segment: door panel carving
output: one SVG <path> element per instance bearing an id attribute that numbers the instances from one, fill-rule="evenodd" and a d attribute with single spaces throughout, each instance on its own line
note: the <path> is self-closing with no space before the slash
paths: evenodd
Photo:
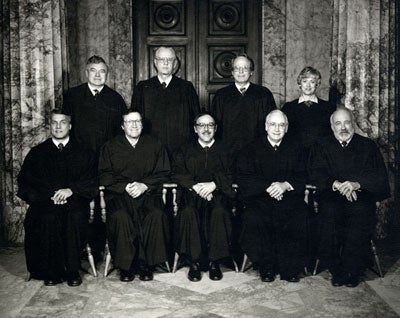
<path id="1" fill-rule="evenodd" d="M 135 0 L 133 3 L 134 17 L 136 69 L 136 82 L 156 75 L 153 60 L 154 48 L 161 46 L 172 46 L 176 50 L 179 61 L 179 68 L 176 75 L 182 78 L 192 81 L 199 95 L 201 105 L 203 109 L 208 110 L 213 96 L 217 90 L 233 81 L 230 70 L 231 59 L 239 53 L 247 53 L 254 59 L 256 67 L 252 80 L 257 83 L 259 79 L 257 71 L 259 56 L 259 46 L 261 42 L 259 38 L 259 25 L 261 9 L 261 0 L 255 0 L 177 0 L 173 1 L 161 0 Z"/>

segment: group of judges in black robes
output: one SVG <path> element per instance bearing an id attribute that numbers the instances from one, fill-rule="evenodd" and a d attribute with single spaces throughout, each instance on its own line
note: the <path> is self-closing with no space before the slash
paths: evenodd
<path id="1" fill-rule="evenodd" d="M 86 70 L 87 83 L 71 89 L 65 95 L 63 109 L 51 113 L 51 138 L 31 150 L 24 161 L 19 177 L 19 196 L 29 203 L 25 224 L 25 246 L 28 269 L 34 278 L 42 279 L 50 286 L 66 280 L 71 287 L 82 283 L 79 271 L 81 252 L 88 239 L 88 202 L 94 197 L 99 184 L 105 186 L 107 207 L 106 231 L 114 266 L 119 269 L 121 281 L 132 281 L 137 273 L 140 280 L 152 280 L 155 266 L 169 260 L 172 248 L 189 267 L 188 279 L 195 282 L 202 279 L 202 270 L 208 270 L 210 279 L 219 280 L 223 277 L 220 264 L 230 258 L 238 247 L 258 269 L 263 282 L 272 282 L 278 273 L 281 279 L 298 283 L 302 269 L 318 257 L 331 272 L 333 286 L 357 286 L 368 260 L 369 244 L 376 221 L 374 210 L 375 202 L 387 198 L 389 193 L 385 166 L 378 149 L 372 141 L 354 133 L 355 122 L 350 110 L 335 107 L 315 95 L 321 80 L 320 72 L 310 67 L 305 68 L 298 77 L 300 97 L 277 110 L 272 93 L 266 88 L 249 82 L 254 70 L 254 61 L 243 53 L 232 60 L 232 76 L 236 82 L 216 92 L 210 113 L 200 113 L 198 98 L 192 83 L 174 76 L 178 63 L 174 49 L 161 46 L 153 53 L 157 76 L 137 84 L 132 99 L 132 107 L 128 112 L 121 96 L 106 85 L 108 68 L 102 57 L 94 56 L 88 60 Z M 178 183 L 178 213 L 172 223 L 161 198 L 161 186 L 169 180 Z M 316 197 L 320 205 L 319 217 L 311 216 L 304 202 L 304 188 L 309 183 L 317 186 Z M 240 214 L 232 215 L 233 201 L 237 206 Z M 237 193 L 233 191 L 232 184 L 238 184 Z"/>

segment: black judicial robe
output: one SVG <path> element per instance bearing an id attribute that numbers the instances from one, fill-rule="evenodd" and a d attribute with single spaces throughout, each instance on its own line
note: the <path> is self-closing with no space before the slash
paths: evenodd
<path id="1" fill-rule="evenodd" d="M 334 105 L 327 101 L 318 98 L 318 103 L 312 103 L 309 107 L 303 102 L 298 104 L 298 99 L 288 102 L 283 105 L 282 110 L 288 118 L 289 124 L 287 135 L 292 138 L 297 138 L 308 151 L 311 146 L 322 138 L 329 136 L 332 132 L 330 126 L 330 117 L 336 108 Z"/>
<path id="2" fill-rule="evenodd" d="M 57 148 L 50 138 L 30 150 L 24 161 L 18 176 L 18 196 L 27 202 L 29 206 L 24 223 L 25 229 L 25 247 L 27 266 L 29 271 L 34 278 L 45 279 L 52 275 L 56 277 L 61 277 L 65 269 L 75 271 L 80 269 L 80 255 L 86 241 L 86 228 L 89 216 L 89 201 L 96 194 L 97 184 L 96 176 L 97 172 L 95 156 L 90 150 L 79 144 L 71 138 L 61 152 Z M 67 199 L 67 203 L 63 205 L 55 205 L 51 199 L 55 192 L 63 188 L 71 188 L 73 195 Z"/>
<path id="3" fill-rule="evenodd" d="M 305 207 L 304 203 L 305 177 L 305 168 L 301 146 L 296 142 L 285 136 L 277 150 L 273 148 L 264 135 L 240 151 L 236 166 L 236 176 L 240 194 L 245 207 L 242 216 L 243 229 L 240 241 L 243 250 L 252 261 L 273 271 L 279 271 L 282 277 L 296 275 L 301 271 L 304 260 L 305 236 Z M 265 190 L 274 182 L 283 182 L 288 181 L 295 190 L 285 192 L 281 201 L 271 198 Z"/>
<path id="4" fill-rule="evenodd" d="M 167 148 L 170 154 L 177 150 L 181 145 L 190 141 L 193 137 L 193 122 L 194 118 L 199 112 L 199 102 L 197 94 L 191 82 L 182 79 L 174 76 L 168 86 L 164 89 L 159 81 L 157 75 L 147 80 L 139 82 L 136 86 L 133 93 L 131 106 L 133 110 L 139 111 L 144 117 L 144 131 L 150 133 L 162 142 Z"/>
<path id="5" fill-rule="evenodd" d="M 332 192 L 332 185 L 335 180 L 342 182 L 349 180 L 359 182 L 361 186 L 361 192 L 366 192 L 373 202 L 384 200 L 390 196 L 387 172 L 381 153 L 375 143 L 370 139 L 354 133 L 354 135 L 347 147 L 342 147 L 331 132 L 331 135 L 323 139 L 314 146 L 310 156 L 309 164 L 310 174 L 313 182 L 317 187 L 321 197 L 323 198 Z"/>
<path id="6" fill-rule="evenodd" d="M 212 103 L 212 112 L 216 118 L 218 126 L 217 134 L 230 150 L 232 154 L 239 150 L 253 140 L 265 133 L 265 119 L 267 114 L 276 108 L 274 97 L 268 88 L 251 83 L 243 96 L 238 90 L 234 83 L 217 91 Z"/>
<path id="7" fill-rule="evenodd" d="M 323 260 L 333 273 L 340 269 L 355 275 L 360 275 L 367 264 L 370 251 L 370 243 L 376 224 L 376 209 L 375 202 L 388 198 L 390 194 L 387 172 L 383 159 L 378 148 L 373 141 L 357 134 L 354 135 L 347 147 L 342 147 L 333 134 L 323 139 L 312 148 L 309 161 L 310 176 L 312 181 L 318 188 L 319 206 L 321 221 L 321 238 L 318 251 L 318 257 Z M 337 191 L 331 190 L 334 180 L 341 182 L 348 181 L 359 182 L 361 187 L 357 194 L 357 201 L 350 202 Z"/>
<path id="8" fill-rule="evenodd" d="M 116 267 L 126 270 L 130 268 L 137 250 L 139 250 L 139 259 L 151 265 L 155 265 L 167 260 L 168 220 L 162 212 L 161 185 L 168 180 L 170 169 L 170 162 L 166 151 L 159 141 L 148 135 L 141 135 L 134 149 L 124 135 L 119 135 L 104 144 L 101 150 L 99 160 L 99 178 L 100 184 L 105 186 L 106 190 L 107 213 L 107 231 L 110 249 Z M 138 198 L 132 199 L 125 190 L 126 185 L 134 181 L 146 184 L 149 189 Z"/>
<path id="9" fill-rule="evenodd" d="M 118 134 L 122 133 L 121 125 L 122 121 L 122 115 L 127 109 L 126 105 L 121 95 L 106 85 L 103 88 L 96 98 L 94 97 L 89 88 L 87 82 L 67 91 L 64 98 L 63 110 L 72 117 L 72 129 L 71 135 L 79 142 L 91 148 L 97 155 L 101 146 L 107 141 L 111 139 Z"/>
<path id="10" fill-rule="evenodd" d="M 230 244 L 232 227 L 231 220 L 231 210 L 229 206 L 229 198 L 233 197 L 232 185 L 231 162 L 227 150 L 220 141 L 216 140 L 210 148 L 204 149 L 197 141 L 181 149 L 174 154 L 172 181 L 183 187 L 183 197 L 180 203 L 180 208 L 175 221 L 175 248 L 178 253 L 188 255 L 192 261 L 199 259 L 202 253 L 207 256 L 209 260 L 214 261 L 230 256 Z M 193 185 L 202 182 L 212 182 L 216 183 L 216 189 L 213 193 L 213 199 L 209 201 L 203 199 L 191 189 Z"/>

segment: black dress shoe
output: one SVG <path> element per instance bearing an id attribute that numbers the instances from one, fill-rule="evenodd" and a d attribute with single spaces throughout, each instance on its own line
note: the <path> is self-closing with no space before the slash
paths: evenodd
<path id="1" fill-rule="evenodd" d="M 221 280 L 223 275 L 222 274 L 219 264 L 215 262 L 211 262 L 210 264 L 209 271 L 209 277 L 210 279 L 215 281 L 217 280 Z"/>
<path id="2" fill-rule="evenodd" d="M 347 279 L 346 283 L 345 281 L 345 286 L 347 287 L 354 288 L 358 286 L 360 282 L 360 277 L 357 275 L 348 274 Z"/>
<path id="3" fill-rule="evenodd" d="M 79 274 L 79 272 L 71 272 L 67 273 L 67 282 L 68 286 L 75 287 L 80 286 L 82 284 L 82 280 Z"/>
<path id="4" fill-rule="evenodd" d="M 344 274 L 340 273 L 336 274 L 333 274 L 332 277 L 331 282 L 332 286 L 337 287 L 343 286 L 346 282 L 346 276 Z"/>
<path id="5" fill-rule="evenodd" d="M 275 279 L 275 273 L 273 271 L 269 270 L 267 270 L 260 268 L 259 273 L 260 271 L 260 277 L 262 282 L 273 282 Z"/>
<path id="6" fill-rule="evenodd" d="M 63 282 L 64 281 L 60 278 L 51 278 L 49 279 L 45 279 L 44 281 L 44 285 L 47 286 L 54 286 Z"/>
<path id="7" fill-rule="evenodd" d="M 139 268 L 139 279 L 142 281 L 149 281 L 153 280 L 153 271 L 146 265 L 141 265 Z"/>
<path id="8" fill-rule="evenodd" d="M 198 264 L 196 263 L 191 263 L 190 268 L 188 274 L 188 279 L 193 282 L 197 282 L 201 280 L 201 272 Z"/>
<path id="9" fill-rule="evenodd" d="M 295 283 L 296 283 L 300 281 L 299 277 L 297 276 L 299 275 L 288 275 L 290 276 L 285 276 L 282 278 L 280 279 L 285 280 L 288 282 Z"/>
<path id="10" fill-rule="evenodd" d="M 132 270 L 120 270 L 120 281 L 124 282 L 128 282 L 133 281 L 135 276 Z"/>

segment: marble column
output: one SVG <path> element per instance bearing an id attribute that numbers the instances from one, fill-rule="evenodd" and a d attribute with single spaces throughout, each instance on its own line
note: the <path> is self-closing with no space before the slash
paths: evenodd
<path id="1" fill-rule="evenodd" d="M 2 148 L 0 180 L 1 180 L 2 236 L 6 241 L 17 242 L 23 242 L 23 221 L 25 216 L 26 204 L 16 196 L 17 190 L 16 180 L 22 161 L 30 149 L 48 137 L 48 116 L 51 109 L 60 105 L 63 88 L 63 75 L 66 69 L 66 45 L 62 34 L 65 29 L 64 18 L 64 1 L 48 0 L 38 1 L 26 0 L 16 1 L 4 0 L 1 7 L 2 11 L 2 44 L 1 51 L 2 65 L 1 83 L 2 99 L 0 133 Z"/>

